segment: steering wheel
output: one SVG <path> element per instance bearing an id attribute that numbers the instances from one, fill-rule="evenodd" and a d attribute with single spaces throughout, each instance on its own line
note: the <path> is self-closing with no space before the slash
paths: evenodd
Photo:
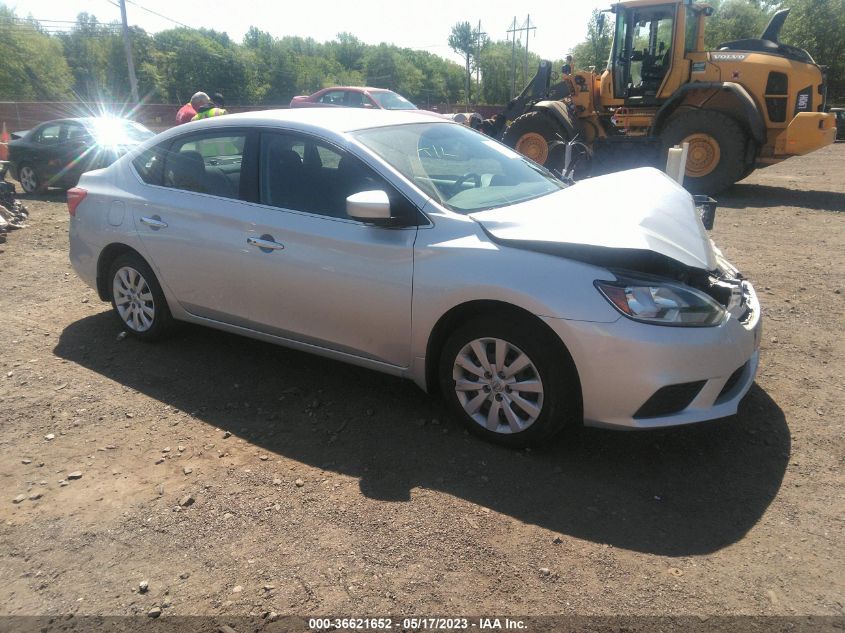
<path id="1" fill-rule="evenodd" d="M 474 172 L 468 172 L 460 177 L 456 181 L 453 186 L 456 190 L 460 190 L 462 185 L 469 180 L 473 180 L 475 189 L 481 186 L 481 179 L 480 175 Z"/>

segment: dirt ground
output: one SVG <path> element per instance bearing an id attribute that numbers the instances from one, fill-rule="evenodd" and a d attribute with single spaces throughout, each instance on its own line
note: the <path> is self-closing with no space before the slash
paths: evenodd
<path id="1" fill-rule="evenodd" d="M 118 337 L 121 329 L 105 304 L 73 274 L 67 258 L 67 212 L 61 193 L 29 200 L 30 227 L 11 234 L 0 255 L 0 614 L 145 614 L 155 606 L 170 614 L 423 615 L 478 614 L 844 615 L 845 610 L 842 416 L 845 384 L 845 143 L 760 171 L 722 196 L 713 237 L 729 258 L 756 284 L 765 320 L 760 374 L 736 417 L 681 429 L 640 434 L 590 430 L 542 450 L 513 452 L 471 438 L 431 399 L 409 382 L 200 327 L 184 327 L 166 344 L 150 345 Z"/>

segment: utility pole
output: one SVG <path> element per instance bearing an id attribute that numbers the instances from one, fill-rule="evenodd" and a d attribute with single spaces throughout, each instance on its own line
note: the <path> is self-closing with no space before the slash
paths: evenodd
<path id="1" fill-rule="evenodd" d="M 121 15 L 123 36 L 126 54 L 129 77 L 130 87 L 133 101 L 136 105 L 140 102 L 132 52 L 130 33 L 128 27 L 125 0 L 119 0 Z"/>
<path id="2" fill-rule="evenodd" d="M 479 61 L 482 38 L 487 35 L 486 32 L 481 32 L 481 22 L 479 19 L 477 31 L 475 32 L 476 52 L 475 61 L 476 59 L 476 105 L 478 101 L 478 96 L 480 89 L 480 70 Z"/>
<path id="3" fill-rule="evenodd" d="M 526 35 L 525 74 L 526 81 L 527 81 L 528 69 L 528 37 L 531 30 L 536 30 L 536 27 L 531 26 L 530 18 L 530 14 L 529 14 L 525 23 L 520 28 L 516 28 L 516 18 L 514 18 L 512 28 L 507 31 L 507 33 L 513 33 L 512 56 L 512 86 L 511 97 L 513 98 L 516 93 L 516 33 L 519 32 L 525 31 Z"/>
<path id="4" fill-rule="evenodd" d="M 528 14 L 525 27 L 524 28 L 526 32 L 525 60 L 525 65 L 524 78 L 527 83 L 528 71 L 529 54 L 528 51 L 528 44 L 530 32 L 532 30 L 536 30 L 536 28 L 531 26 L 530 18 L 530 14 Z"/>
<path id="5" fill-rule="evenodd" d="M 516 73 L 515 69 L 516 57 L 516 17 L 514 17 L 511 29 L 508 30 L 507 33 L 512 33 L 512 67 L 511 71 L 512 77 L 512 85 L 510 97 L 515 98 Z"/>

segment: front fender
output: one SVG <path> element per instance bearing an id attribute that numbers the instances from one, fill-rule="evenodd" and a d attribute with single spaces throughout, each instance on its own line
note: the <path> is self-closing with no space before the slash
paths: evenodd
<path id="1" fill-rule="evenodd" d="M 710 98 L 723 91 L 728 93 L 736 99 L 739 104 L 744 119 L 741 123 L 745 124 L 755 142 L 762 147 L 766 142 L 766 127 L 759 107 L 746 89 L 740 84 L 733 82 L 693 82 L 683 86 L 673 94 L 671 98 L 662 105 L 656 114 L 650 131 L 651 135 L 658 135 L 663 126 L 675 110 L 683 103 L 685 96 L 692 91 L 714 91 Z"/>
<path id="2" fill-rule="evenodd" d="M 538 102 L 533 106 L 532 110 L 542 110 L 549 114 L 553 119 L 563 127 L 570 141 L 576 137 L 578 129 L 576 123 L 572 118 L 565 104 L 561 101 L 547 100 Z"/>
<path id="3" fill-rule="evenodd" d="M 598 279 L 613 280 L 614 276 L 603 268 L 548 254 L 529 251 L 493 243 L 487 237 L 479 225 L 469 218 L 450 219 L 445 221 L 435 219 L 435 228 L 420 230 L 415 249 L 415 262 L 412 319 L 413 324 L 412 351 L 415 357 L 425 357 L 429 337 L 442 316 L 461 304 L 477 301 L 495 301 L 519 308 L 539 317 L 610 323 L 620 319 L 619 315 L 594 287 L 593 282 Z"/>

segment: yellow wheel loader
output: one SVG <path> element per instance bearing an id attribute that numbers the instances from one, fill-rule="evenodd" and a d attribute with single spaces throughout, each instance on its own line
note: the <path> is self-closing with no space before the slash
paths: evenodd
<path id="1" fill-rule="evenodd" d="M 610 9 L 617 19 L 608 68 L 600 75 L 593 71 L 565 72 L 554 85 L 550 63 L 542 61 L 536 77 L 502 114 L 485 124 L 485 130 L 539 163 L 559 171 L 572 156 L 584 158 L 574 172 L 595 174 L 641 164 L 662 165 L 669 147 L 686 142 L 689 146 L 684 185 L 693 193 L 716 194 L 760 168 L 834 143 L 835 116 L 825 112 L 825 72 L 806 51 L 779 42 L 779 34 L 789 10 L 777 11 L 760 38 L 726 42 L 713 51 L 704 50 L 705 19 L 713 13 L 712 7 L 691 1 L 623 0 Z"/>

